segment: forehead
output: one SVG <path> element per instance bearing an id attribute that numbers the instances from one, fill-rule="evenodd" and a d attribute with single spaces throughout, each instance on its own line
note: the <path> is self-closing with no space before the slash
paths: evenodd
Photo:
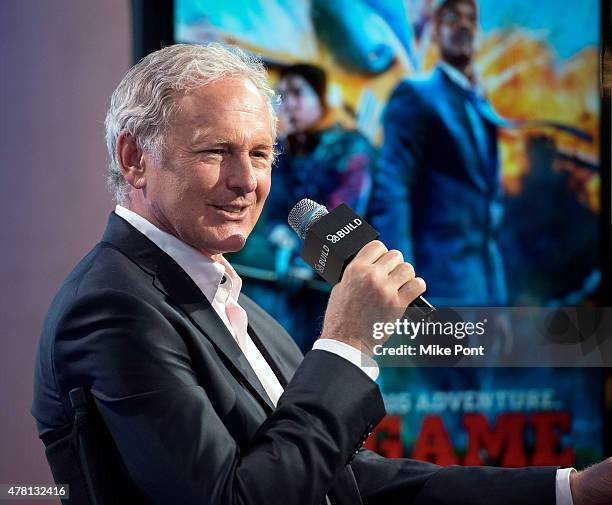
<path id="1" fill-rule="evenodd" d="M 301 75 L 295 74 L 291 74 L 285 76 L 280 79 L 277 87 L 280 93 L 283 93 L 299 91 L 303 91 L 305 90 L 314 92 L 314 91 L 308 82 Z"/>
<path id="2" fill-rule="evenodd" d="M 177 98 L 178 111 L 172 126 L 185 134 L 187 129 L 195 134 L 200 134 L 206 131 L 240 131 L 241 135 L 272 136 L 270 111 L 266 100 L 253 82 L 246 78 L 238 77 L 227 77 L 195 88 Z"/>
<path id="3" fill-rule="evenodd" d="M 447 5 L 443 6 L 441 12 L 447 11 L 469 15 L 476 14 L 476 9 L 475 4 L 469 1 L 464 1 L 461 0 L 457 1 L 450 1 Z"/>

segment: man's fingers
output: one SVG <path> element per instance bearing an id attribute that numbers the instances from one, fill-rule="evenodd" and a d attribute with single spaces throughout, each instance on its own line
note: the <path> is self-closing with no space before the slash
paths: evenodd
<path id="1" fill-rule="evenodd" d="M 419 296 L 424 293 L 426 289 L 426 285 L 424 280 L 419 277 L 415 277 L 402 286 L 398 291 L 398 295 L 401 302 L 402 306 L 407 306 Z"/>
<path id="2" fill-rule="evenodd" d="M 356 262 L 358 263 L 371 264 L 375 262 L 388 251 L 385 245 L 381 241 L 375 240 L 368 243 L 359 251 L 355 257 L 351 262 L 351 264 Z"/>
<path id="3" fill-rule="evenodd" d="M 404 261 L 403 256 L 401 252 L 397 250 L 390 250 L 384 254 L 376 260 L 375 265 L 382 269 L 385 273 L 389 274 L 398 266 L 405 262 Z"/>
<path id="4" fill-rule="evenodd" d="M 415 272 L 413 267 L 410 263 L 402 262 L 396 266 L 389 274 L 389 281 L 399 286 L 401 286 L 413 279 L 415 276 Z"/>

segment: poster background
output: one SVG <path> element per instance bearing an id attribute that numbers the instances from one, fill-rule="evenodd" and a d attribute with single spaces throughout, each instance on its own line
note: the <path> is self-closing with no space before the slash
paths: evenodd
<path id="1" fill-rule="evenodd" d="M 475 66 L 486 94 L 498 113 L 509 120 L 552 120 L 587 134 L 589 141 L 548 126 L 500 131 L 499 141 L 505 213 L 501 242 L 511 304 L 559 306 L 591 303 L 600 279 L 598 264 L 598 217 L 600 210 L 598 57 L 599 1 L 543 1 L 483 0 L 479 2 L 480 30 Z M 329 83 L 327 97 L 340 123 L 365 135 L 375 147 L 383 142 L 380 119 L 390 93 L 399 81 L 431 71 L 439 57 L 431 39 L 432 1 L 425 0 L 298 1 L 244 0 L 223 4 L 209 0 L 175 0 L 175 41 L 201 43 L 212 41 L 237 44 L 262 56 L 269 66 L 272 84 L 276 83 L 276 68 L 305 61 L 325 69 Z M 561 437 L 557 449 L 572 448 L 575 464 L 587 464 L 602 456 L 601 390 L 591 385 L 602 383 L 600 370 L 558 369 L 484 369 L 472 370 L 382 369 L 380 382 L 389 404 L 389 414 L 401 413 L 403 455 L 410 455 L 427 410 L 399 410 L 391 400 L 393 394 L 472 390 L 494 392 L 535 387 L 555 390 L 553 411 L 569 413 L 572 423 Z M 276 271 L 278 253 L 270 242 L 265 214 L 243 252 L 232 259 L 247 279 L 244 290 L 273 314 L 292 334 L 303 350 L 308 350 L 321 324 L 328 289 L 294 259 L 296 278 L 280 277 Z M 439 412 L 458 455 L 465 451 L 467 442 L 459 411 L 446 410 Z M 483 411 L 492 427 L 503 410 Z M 533 450 L 533 433 L 525 428 L 526 451 Z M 534 412 L 518 410 L 528 416 Z"/>

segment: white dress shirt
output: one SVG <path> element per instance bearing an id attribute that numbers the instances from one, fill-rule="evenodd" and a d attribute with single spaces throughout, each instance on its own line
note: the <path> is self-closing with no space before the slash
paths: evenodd
<path id="1" fill-rule="evenodd" d="M 472 82 L 463 74 L 457 69 L 451 65 L 445 62 L 439 62 L 438 67 L 455 83 L 461 87 L 467 90 L 476 90 L 479 94 L 483 94 L 482 89 L 479 83 L 477 78 Z"/>
<path id="2" fill-rule="evenodd" d="M 246 312 L 237 302 L 243 282 L 231 265 L 222 256 L 220 261 L 215 261 L 173 236 L 161 230 L 140 215 L 124 207 L 117 205 L 114 212 L 143 234 L 176 262 L 195 283 L 209 302 L 234 338 L 241 349 L 272 402 L 275 406 L 284 390 L 275 374 L 247 332 L 248 320 Z M 317 339 L 312 348 L 333 353 L 347 360 L 359 368 L 373 380 L 377 379 L 379 372 L 376 362 L 353 347 L 342 342 L 330 339 Z M 569 485 L 569 474 L 572 469 L 564 469 L 557 472 L 556 489 L 557 505 L 573 505 Z"/>

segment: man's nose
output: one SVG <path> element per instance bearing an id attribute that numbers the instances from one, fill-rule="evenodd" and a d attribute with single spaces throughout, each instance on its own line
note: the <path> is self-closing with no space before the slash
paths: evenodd
<path id="1" fill-rule="evenodd" d="M 232 159 L 227 180 L 227 184 L 229 188 L 241 194 L 246 194 L 255 191 L 257 184 L 257 179 L 255 175 L 255 171 L 251 161 L 250 155 L 247 151 L 236 156 Z"/>
<path id="2" fill-rule="evenodd" d="M 460 18 L 458 25 L 460 28 L 471 29 L 475 26 L 475 24 L 473 20 L 468 17 L 464 16 Z"/>
<path id="3" fill-rule="evenodd" d="M 458 21 L 457 26 L 462 27 L 470 29 L 474 28 L 476 25 L 476 21 L 473 15 L 467 14 L 460 14 L 458 17 Z"/>

